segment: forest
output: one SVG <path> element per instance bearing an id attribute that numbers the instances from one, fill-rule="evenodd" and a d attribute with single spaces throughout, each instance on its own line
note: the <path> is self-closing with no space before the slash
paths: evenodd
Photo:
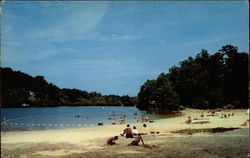
<path id="1" fill-rule="evenodd" d="M 231 45 L 227 45 L 222 47 L 219 51 L 214 54 L 209 54 L 207 50 L 202 49 L 201 51 L 195 58 L 191 57 L 181 62 L 176 66 L 171 67 L 167 73 L 161 73 L 155 80 L 147 80 L 140 88 L 138 95 L 138 108 L 146 110 L 159 112 L 179 110 L 180 109 L 180 105 L 185 107 L 205 109 L 221 108 L 226 105 L 232 105 L 238 108 L 249 108 L 248 101 L 248 53 L 243 52 L 239 52 L 237 47 Z"/>
<path id="2" fill-rule="evenodd" d="M 141 86 L 137 96 L 135 97 L 112 95 L 105 95 L 95 92 L 88 92 L 77 89 L 73 89 L 59 88 L 51 83 L 48 83 L 43 76 L 38 76 L 34 77 L 19 71 L 14 71 L 10 68 L 0 68 L 1 82 L 1 107 L 40 107 L 63 106 L 136 106 L 140 109 L 155 112 L 166 112 L 180 110 L 180 107 L 185 107 L 205 109 L 221 108 L 225 105 L 233 105 L 237 108 L 248 108 L 248 53 L 243 52 L 239 52 L 237 47 L 231 45 L 227 45 L 222 47 L 219 51 L 213 54 L 209 54 L 207 50 L 202 49 L 200 53 L 195 56 L 179 62 L 179 64 L 170 68 L 168 72 L 159 74 L 157 78 L 152 80 L 148 80 Z"/>
<path id="3" fill-rule="evenodd" d="M 41 107 L 64 106 L 131 106 L 135 105 L 136 101 L 136 97 L 130 97 L 127 95 L 123 96 L 113 95 L 102 95 L 96 92 L 92 92 L 88 93 L 88 92 L 76 89 L 67 89 L 65 88 L 61 89 L 51 83 L 49 83 L 45 80 L 43 76 L 39 76 L 33 77 L 29 75 L 19 71 L 14 71 L 10 68 L 0 68 L 1 78 L 1 107 Z"/>

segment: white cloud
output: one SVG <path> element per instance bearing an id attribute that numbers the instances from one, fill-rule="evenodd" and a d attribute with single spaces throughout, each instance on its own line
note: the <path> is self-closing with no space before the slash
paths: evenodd
<path id="1" fill-rule="evenodd" d="M 90 3 L 84 2 L 53 3 L 47 2 L 39 2 L 40 6 L 40 11 L 44 15 L 48 16 L 48 20 L 45 22 L 52 22 L 46 27 L 34 27 L 30 30 L 25 35 L 27 39 L 35 40 L 39 40 L 41 42 L 64 42 L 72 40 L 92 40 L 99 41 L 120 40 L 138 40 L 142 38 L 142 35 L 130 34 L 118 34 L 114 33 L 110 35 L 106 35 L 97 31 L 96 29 L 103 19 L 106 14 L 108 6 L 108 3 L 102 2 L 95 2 Z M 38 9 L 37 5 L 36 7 L 37 11 Z"/>
<path id="2" fill-rule="evenodd" d="M 67 41 L 72 39 L 76 39 L 77 37 L 87 35 L 95 31 L 96 26 L 100 23 L 106 12 L 107 6 L 106 4 L 101 2 L 97 3 L 93 3 L 92 5 L 88 5 L 84 2 L 80 3 L 69 3 L 71 4 L 66 3 L 64 4 L 68 4 L 61 8 L 57 6 L 57 10 L 50 9 L 56 6 L 46 6 L 45 9 L 49 12 L 51 11 L 48 18 L 50 18 L 51 24 L 46 28 L 40 28 L 32 30 L 28 33 L 28 37 L 34 39 L 43 39 L 47 41 Z M 53 10 L 56 14 L 54 15 L 52 14 Z"/>

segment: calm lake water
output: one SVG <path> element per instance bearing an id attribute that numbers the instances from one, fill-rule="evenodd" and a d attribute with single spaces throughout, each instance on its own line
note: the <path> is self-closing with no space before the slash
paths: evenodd
<path id="1" fill-rule="evenodd" d="M 120 116 L 126 115 L 126 122 L 135 122 L 136 120 L 141 118 L 142 111 L 139 110 L 135 107 L 129 107 L 107 106 L 85 106 L 83 107 L 62 107 L 40 108 L 1 108 L 1 130 L 40 130 L 55 129 L 76 128 L 93 126 L 97 126 L 98 123 L 103 123 L 104 125 L 111 124 L 112 120 L 109 119 L 115 119 L 118 123 Z M 160 119 L 163 116 L 150 114 L 146 113 L 150 120 Z M 136 119 L 134 113 L 134 112 L 137 112 Z"/>

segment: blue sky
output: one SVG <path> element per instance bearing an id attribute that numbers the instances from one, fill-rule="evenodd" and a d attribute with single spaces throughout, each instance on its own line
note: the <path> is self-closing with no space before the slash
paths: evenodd
<path id="1" fill-rule="evenodd" d="M 138 1 L 96 1 L 92 2 L 86 1 L 56 1 L 58 2 L 46 1 L 34 2 L 28 1 L 21 2 L 3 2 L 1 6 L 2 17 L 1 34 L 1 63 L 3 67 L 10 67 L 15 70 L 19 70 L 34 76 L 39 75 L 43 75 L 47 81 L 52 83 L 61 88 L 75 88 L 88 91 L 96 91 L 105 95 L 112 94 L 136 96 L 142 84 L 148 79 L 154 79 L 162 72 L 168 72 L 168 69 L 190 56 L 194 56 L 202 50 L 200 49 L 206 49 L 210 53 L 214 53 L 224 45 L 228 44 L 237 45 L 240 51 L 248 52 L 248 5 L 246 1 L 212 1 L 208 2 L 202 1 L 152 1 L 148 2 Z"/>

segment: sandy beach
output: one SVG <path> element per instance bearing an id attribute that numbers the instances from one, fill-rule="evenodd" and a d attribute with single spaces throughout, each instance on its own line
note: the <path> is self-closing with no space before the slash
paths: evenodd
<path id="1" fill-rule="evenodd" d="M 109 146 L 105 143 L 109 137 L 119 135 L 126 128 L 126 124 L 118 125 L 108 125 L 84 128 L 57 130 L 27 131 L 1 131 L 1 157 L 6 158 L 19 158 L 62 157 L 70 157 L 99 158 L 104 157 L 111 158 L 127 158 L 131 157 L 142 158 L 213 158 L 243 158 L 248 156 L 249 150 L 249 125 L 245 126 L 240 125 L 250 118 L 246 113 L 246 109 L 225 110 L 218 112 L 219 116 L 207 116 L 200 118 L 200 116 L 203 110 L 187 109 L 182 112 L 182 116 L 157 120 L 152 123 L 147 123 L 147 131 L 159 131 L 161 134 L 147 135 L 143 136 L 144 142 L 152 148 L 146 148 L 142 146 L 127 146 L 133 139 L 129 139 L 119 136 L 117 141 L 117 145 Z M 143 123 L 136 123 L 130 122 L 131 126 L 136 126 L 140 132 Z M 222 112 L 228 114 L 234 112 L 234 115 L 227 118 L 220 118 Z M 191 124 L 184 123 L 189 115 L 193 119 Z M 229 131 L 223 131 L 227 129 Z"/>

